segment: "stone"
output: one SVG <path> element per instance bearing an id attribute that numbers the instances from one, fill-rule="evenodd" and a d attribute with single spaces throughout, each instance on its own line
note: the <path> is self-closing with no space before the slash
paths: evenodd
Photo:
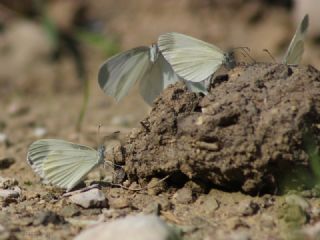
<path id="1" fill-rule="evenodd" d="M 157 178 L 152 178 L 150 182 L 149 182 L 147 186 L 147 190 L 149 195 L 153 195 L 154 196 L 159 194 L 165 190 L 165 185 L 166 185 L 164 181 L 160 181 L 162 180 Z"/>
<path id="2" fill-rule="evenodd" d="M 34 221 L 33 220 L 33 225 L 37 226 L 38 225 L 45 225 L 45 226 L 49 224 L 49 223 L 56 224 L 62 224 L 66 223 L 66 222 L 63 217 L 53 212 L 49 211 L 43 211 L 45 212 L 41 212 L 36 215 Z"/>
<path id="3" fill-rule="evenodd" d="M 110 207 L 117 209 L 122 209 L 130 206 L 130 204 L 127 198 L 123 197 L 119 196 L 121 197 L 116 198 L 112 198 L 108 199 L 108 200 Z"/>
<path id="4" fill-rule="evenodd" d="M 40 138 L 44 137 L 47 133 L 47 132 L 46 128 L 40 127 L 36 127 L 33 131 L 34 136 L 38 138 Z"/>
<path id="5" fill-rule="evenodd" d="M 173 196 L 173 201 L 176 203 L 183 204 L 187 204 L 192 202 L 193 200 L 192 192 L 190 188 L 185 187 L 183 188 L 178 190 Z"/>
<path id="6" fill-rule="evenodd" d="M 0 189 L 0 198 L 2 198 L 4 200 L 12 198 L 18 198 L 21 194 L 21 189 L 17 186 L 16 186 L 11 189 Z"/>
<path id="7" fill-rule="evenodd" d="M 214 196 L 215 192 L 216 191 L 212 190 L 206 195 L 202 195 L 197 199 L 196 203 L 198 207 L 199 211 L 207 215 L 209 215 L 215 212 L 219 207 L 219 203 Z"/>
<path id="8" fill-rule="evenodd" d="M 89 240 L 93 239 L 98 240 L 163 240 L 182 240 L 178 234 L 175 230 L 170 227 L 163 221 L 160 218 L 153 215 L 138 215 L 136 216 L 128 216 L 124 218 L 105 223 L 102 223 L 93 227 L 91 227 L 83 231 L 77 236 L 76 236 L 75 240 Z"/>
<path id="9" fill-rule="evenodd" d="M 6 143 L 8 140 L 8 138 L 6 134 L 2 133 L 0 133 L 0 143 Z"/>
<path id="10" fill-rule="evenodd" d="M 72 205 L 68 205 L 63 207 L 62 208 L 60 212 L 61 215 L 67 218 L 70 217 L 78 216 L 82 213 L 81 212 L 79 208 L 81 208 L 73 204 L 70 204 Z"/>
<path id="11" fill-rule="evenodd" d="M 107 202 L 105 197 L 102 191 L 96 188 L 90 190 L 85 192 L 80 192 L 69 197 L 70 201 L 84 208 L 102 208 L 107 206 Z"/>
<path id="12" fill-rule="evenodd" d="M 161 207 L 159 203 L 157 202 L 152 202 L 148 204 L 143 208 L 143 213 L 146 214 L 151 214 L 159 216 L 161 212 Z"/>

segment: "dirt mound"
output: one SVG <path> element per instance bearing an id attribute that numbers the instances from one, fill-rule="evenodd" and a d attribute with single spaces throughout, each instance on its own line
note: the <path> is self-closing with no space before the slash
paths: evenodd
<path id="1" fill-rule="evenodd" d="M 123 148 L 123 159 L 126 159 L 125 168 L 130 179 L 139 179 L 171 175 L 172 180 L 178 183 L 190 179 L 228 190 L 242 190 L 247 193 L 268 192 L 274 193 L 286 170 L 300 166 L 309 167 L 308 156 L 302 148 L 302 139 L 306 122 L 316 125 L 320 119 L 320 72 L 310 66 L 289 66 L 281 64 L 258 63 L 250 65 L 237 67 L 226 74 L 217 76 L 208 96 L 200 96 L 189 92 L 182 83 L 170 87 L 156 100 L 155 105 L 150 114 L 141 124 L 141 128 L 133 130 L 128 141 Z"/>

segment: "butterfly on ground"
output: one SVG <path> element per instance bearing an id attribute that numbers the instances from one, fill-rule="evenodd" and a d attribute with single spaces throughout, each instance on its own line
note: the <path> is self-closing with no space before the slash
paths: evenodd
<path id="1" fill-rule="evenodd" d="M 283 64 L 295 65 L 299 64 L 302 58 L 302 57 L 304 50 L 304 41 L 305 37 L 309 24 L 309 19 L 308 15 L 305 15 L 303 19 L 299 25 L 292 39 L 285 55 L 283 59 Z"/>
<path id="2" fill-rule="evenodd" d="M 216 46 L 186 35 L 180 33 L 172 32 L 160 35 L 158 39 L 158 45 L 161 52 L 165 58 L 171 65 L 174 70 L 179 76 L 188 81 L 195 82 L 201 82 L 213 75 L 223 64 L 228 68 L 233 68 L 235 65 L 235 61 L 233 52 L 225 52 Z"/>
<path id="3" fill-rule="evenodd" d="M 69 191 L 73 188 L 92 170 L 99 165 L 104 163 L 104 157 L 105 147 L 101 146 L 96 150 L 92 148 L 62 140 L 54 139 L 42 139 L 36 141 L 29 146 L 27 157 L 27 161 L 35 172 L 42 178 L 44 183 L 52 184 Z"/>

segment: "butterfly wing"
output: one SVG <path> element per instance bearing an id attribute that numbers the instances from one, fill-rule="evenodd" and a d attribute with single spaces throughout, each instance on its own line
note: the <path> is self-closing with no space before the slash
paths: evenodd
<path id="1" fill-rule="evenodd" d="M 169 85 L 179 81 L 179 77 L 175 73 L 172 68 L 159 51 L 157 58 L 148 71 L 143 77 L 140 82 L 139 89 L 141 95 L 146 102 L 151 106 L 152 106 L 154 99 L 159 96 L 162 91 Z"/>
<path id="2" fill-rule="evenodd" d="M 103 162 L 103 159 L 100 159 L 97 151 L 89 147 L 68 142 L 63 140 L 49 139 L 42 139 L 35 142 L 29 147 L 27 160 L 36 173 L 40 175 L 46 183 L 50 183 L 62 188 L 69 190 L 76 186 L 94 167 Z"/>
<path id="3" fill-rule="evenodd" d="M 222 50 L 215 46 L 200 40 L 191 37 L 183 34 L 173 32 L 161 35 L 158 40 L 158 46 L 165 58 L 171 65 L 175 72 L 180 76 L 186 80 L 194 82 L 198 82 L 202 81 L 207 78 L 215 72 L 223 63 L 225 58 L 224 54 Z"/>
<path id="4" fill-rule="evenodd" d="M 306 14 L 302 21 L 298 27 L 292 40 L 291 41 L 286 53 L 283 59 L 283 63 L 288 64 L 295 65 L 300 63 L 304 50 L 304 39 L 308 28 L 309 22 L 309 18 Z"/>
<path id="5" fill-rule="evenodd" d="M 108 95 L 112 96 L 118 101 L 126 95 L 130 89 L 136 82 L 142 78 L 152 64 L 149 59 L 149 47 L 138 47 L 116 55 L 112 57 L 102 64 L 99 70 L 98 76 L 98 80 L 100 88 Z"/>

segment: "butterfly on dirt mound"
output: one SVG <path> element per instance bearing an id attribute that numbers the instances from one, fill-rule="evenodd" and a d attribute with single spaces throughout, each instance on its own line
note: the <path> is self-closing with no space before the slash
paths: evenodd
<path id="1" fill-rule="evenodd" d="M 223 65 L 230 69 L 236 66 L 234 52 L 225 52 L 216 46 L 192 37 L 180 33 L 172 32 L 160 35 L 158 39 L 158 45 L 161 52 L 165 58 L 171 65 L 174 70 L 179 76 L 188 81 L 195 82 L 203 82 L 204 80 L 209 78 Z"/>
<path id="2" fill-rule="evenodd" d="M 303 19 L 296 30 L 296 31 L 292 39 L 284 57 L 282 61 L 285 64 L 292 65 L 296 65 L 300 63 L 304 50 L 304 41 L 309 24 L 309 19 L 308 15 L 305 15 Z"/>
<path id="3" fill-rule="evenodd" d="M 149 47 L 145 46 L 134 48 L 125 52 L 123 52 L 112 57 L 102 64 L 99 70 L 98 79 L 100 87 L 106 94 L 114 97 L 118 101 L 127 95 L 128 91 L 132 88 L 135 83 L 139 82 L 139 87 L 140 93 L 145 101 L 150 105 L 152 105 L 153 101 L 161 92 L 165 88 L 170 84 L 177 82 L 178 78 L 170 66 L 159 52 L 158 48 L 155 44 Z"/>
<path id="4" fill-rule="evenodd" d="M 101 89 L 108 95 L 113 97 L 118 101 L 128 94 L 129 90 L 133 87 L 135 83 L 139 83 L 139 91 L 145 102 L 152 106 L 155 98 L 159 96 L 162 91 L 170 84 L 174 84 L 178 81 L 185 81 L 177 76 L 170 65 L 165 59 L 159 50 L 158 45 L 154 44 L 149 47 L 145 46 L 139 47 L 123 52 L 112 57 L 102 64 L 99 70 L 98 77 L 98 82 Z M 193 83 L 188 83 L 187 86 L 192 91 L 205 93 L 207 91 L 200 85 L 193 85 Z"/>
<path id="5" fill-rule="evenodd" d="M 61 188 L 67 189 L 68 192 L 75 187 L 89 172 L 99 165 L 105 163 L 104 158 L 105 146 L 99 146 L 98 150 L 82 145 L 76 144 L 62 140 L 54 139 L 41 139 L 31 144 L 28 150 L 27 159 L 28 162 L 34 171 L 42 178 L 44 183 L 56 185 Z"/>

